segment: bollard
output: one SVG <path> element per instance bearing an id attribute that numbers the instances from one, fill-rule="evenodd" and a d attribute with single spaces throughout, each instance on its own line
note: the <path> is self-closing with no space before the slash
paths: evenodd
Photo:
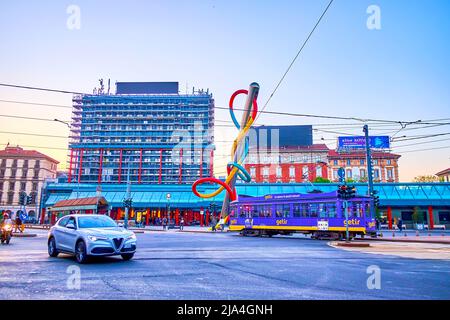
<path id="1" fill-rule="evenodd" d="M 418 238 L 419 234 L 419 233 L 416 229 L 416 235 Z"/>
<path id="2" fill-rule="evenodd" d="M 393 232 L 392 236 L 394 239 L 395 235 L 395 232 Z"/>

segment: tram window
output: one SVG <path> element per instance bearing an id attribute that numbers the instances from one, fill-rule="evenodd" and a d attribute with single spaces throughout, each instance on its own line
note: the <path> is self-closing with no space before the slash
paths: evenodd
<path id="1" fill-rule="evenodd" d="M 293 217 L 301 217 L 301 205 L 298 203 L 294 203 L 293 206 Z"/>
<path id="2" fill-rule="evenodd" d="M 301 213 L 302 217 L 306 217 L 305 218 L 310 216 L 309 204 L 307 204 L 303 203 L 302 205 L 301 203 Z"/>
<path id="3" fill-rule="evenodd" d="M 263 211 L 264 209 L 264 217 L 268 217 L 266 218 L 272 217 L 272 205 L 265 205 Z"/>
<path id="4" fill-rule="evenodd" d="M 336 204 L 334 203 L 327 203 L 326 205 L 328 217 L 331 218 L 336 218 L 337 216 L 337 211 Z"/>
<path id="5" fill-rule="evenodd" d="M 249 207 L 251 207 L 252 218 L 253 217 L 258 217 L 260 216 L 260 212 L 259 214 L 261 206 L 254 205 Z"/>
<path id="6" fill-rule="evenodd" d="M 319 208 L 317 203 L 311 203 L 310 206 L 310 217 L 316 217 L 314 218 L 318 217 L 318 212 Z"/>
<path id="7" fill-rule="evenodd" d="M 283 207 L 283 217 L 288 218 L 286 217 L 290 217 L 290 214 L 291 208 L 290 204 L 284 204 Z"/>
<path id="8" fill-rule="evenodd" d="M 320 204 L 317 204 L 318 208 L 318 213 L 320 218 L 326 218 L 328 217 L 326 208 L 326 204 L 322 203 L 318 203 Z"/>
<path id="9" fill-rule="evenodd" d="M 239 217 L 243 218 L 244 216 L 245 218 L 245 214 L 243 206 L 241 206 L 243 205 L 239 206 Z"/>
<path id="10" fill-rule="evenodd" d="M 365 202 L 365 217 L 367 218 L 371 218 L 370 206 L 370 202 Z"/>
<path id="11" fill-rule="evenodd" d="M 282 217 L 283 215 L 283 205 L 276 205 L 275 208 L 276 217 Z"/>

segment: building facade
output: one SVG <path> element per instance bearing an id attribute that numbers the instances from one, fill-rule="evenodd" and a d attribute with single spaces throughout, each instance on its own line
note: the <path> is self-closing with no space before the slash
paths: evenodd
<path id="1" fill-rule="evenodd" d="M 328 154 L 328 175 L 331 181 L 335 182 L 339 182 L 338 169 L 342 167 L 345 171 L 345 179 L 359 182 L 363 182 L 367 181 L 368 174 L 367 167 L 366 153 L 362 151 L 354 151 L 342 152 L 331 150 Z M 372 158 L 373 176 L 374 182 L 399 182 L 398 160 L 401 156 L 393 153 L 381 151 L 373 151 L 371 154 Z"/>
<path id="2" fill-rule="evenodd" d="M 10 211 L 10 213 L 16 213 L 22 209 L 19 203 L 19 195 L 23 190 L 27 195 L 31 195 L 32 202 L 26 208 L 30 220 L 37 219 L 38 215 L 39 201 L 43 184 L 46 179 L 54 179 L 56 176 L 58 161 L 46 155 L 34 150 L 25 150 L 18 146 L 14 147 L 8 146 L 5 149 L 0 151 L 0 209 L 3 211 Z"/>
<path id="3" fill-rule="evenodd" d="M 327 158 L 329 150 L 325 144 L 316 144 L 308 146 L 300 146 L 280 147 L 278 151 L 263 149 L 251 149 L 245 163 L 245 167 L 252 178 L 252 182 L 259 183 L 291 183 L 312 182 L 319 178 L 328 179 Z"/>
<path id="4" fill-rule="evenodd" d="M 199 178 L 213 175 L 214 135 L 214 101 L 210 92 L 201 90 L 187 94 L 178 94 L 178 82 L 126 82 L 128 83 L 117 83 L 116 95 L 104 94 L 103 90 L 91 95 L 74 95 L 73 100 L 73 112 L 71 130 L 69 170 L 67 176 L 69 183 L 125 183 L 129 177 L 131 183 L 146 184 L 189 184 Z"/>

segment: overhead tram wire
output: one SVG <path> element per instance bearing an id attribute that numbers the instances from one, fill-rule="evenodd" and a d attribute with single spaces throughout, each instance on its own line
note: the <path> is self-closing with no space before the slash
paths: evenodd
<path id="1" fill-rule="evenodd" d="M 410 146 L 414 146 L 418 145 L 434 143 L 438 142 L 449 141 L 450 139 L 450 138 L 444 138 L 446 139 L 441 139 L 429 141 L 414 143 L 403 145 L 395 146 L 390 148 L 395 150 L 397 150 L 396 149 L 405 147 Z"/>
<path id="2" fill-rule="evenodd" d="M 321 15 L 307 37 L 298 51 L 296 55 L 279 81 L 269 97 L 261 109 L 261 110 L 257 115 L 254 121 L 256 121 L 261 113 L 265 110 L 268 104 L 282 83 L 294 64 L 297 59 L 308 42 L 314 32 L 320 23 L 330 7 L 334 0 L 330 0 L 324 11 L 323 11 Z"/>
<path id="3" fill-rule="evenodd" d="M 413 123 L 419 125 L 430 125 L 430 127 L 445 125 L 450 125 L 450 122 L 432 122 L 435 121 L 441 121 L 450 120 L 450 118 L 437 119 L 420 121 L 421 122 L 413 121 L 378 119 L 366 118 L 348 117 L 344 117 L 324 115 L 307 114 L 287 112 L 267 111 L 261 111 L 260 109 L 259 113 L 263 113 L 273 115 L 296 117 L 316 118 L 323 119 L 346 120 L 352 120 L 360 122 L 379 122 L 380 124 L 372 124 L 372 126 L 379 125 L 381 126 L 382 123 L 388 124 Z M 0 102 L 34 105 L 56 107 L 71 108 L 73 107 L 68 105 L 50 104 L 38 103 L 21 101 L 5 100 L 0 100 Z M 78 94 L 83 94 L 75 92 L 61 90 L 24 86 L 4 84 L 0 84 L 0 85 L 9 86 L 26 89 L 45 90 L 45 91 Z M 215 109 L 226 110 L 230 109 L 227 107 L 214 106 Z M 420 128 L 406 128 L 406 130 L 422 129 Z M 234 109 L 238 111 L 244 111 L 244 109 L 236 108 Z M 341 125 L 338 123 L 334 124 L 325 124 L 328 125 Z M 357 126 L 358 122 L 350 124 Z M 220 120 L 223 121 L 227 121 L 231 123 L 229 120 Z M 321 123 L 316 125 L 322 125 Z"/>

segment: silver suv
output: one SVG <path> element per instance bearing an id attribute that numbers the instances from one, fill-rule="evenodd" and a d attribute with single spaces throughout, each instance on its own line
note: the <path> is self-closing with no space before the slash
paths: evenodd
<path id="1" fill-rule="evenodd" d="M 136 250 L 136 236 L 133 232 L 118 226 L 115 221 L 109 217 L 104 215 L 88 214 L 75 214 L 65 216 L 59 219 L 57 223 L 50 230 L 48 236 L 48 254 L 52 257 L 57 257 L 59 253 L 63 253 L 74 254 L 78 263 L 85 263 L 89 256 L 104 256 L 121 255 L 124 260 L 129 260 L 133 257 Z"/>

